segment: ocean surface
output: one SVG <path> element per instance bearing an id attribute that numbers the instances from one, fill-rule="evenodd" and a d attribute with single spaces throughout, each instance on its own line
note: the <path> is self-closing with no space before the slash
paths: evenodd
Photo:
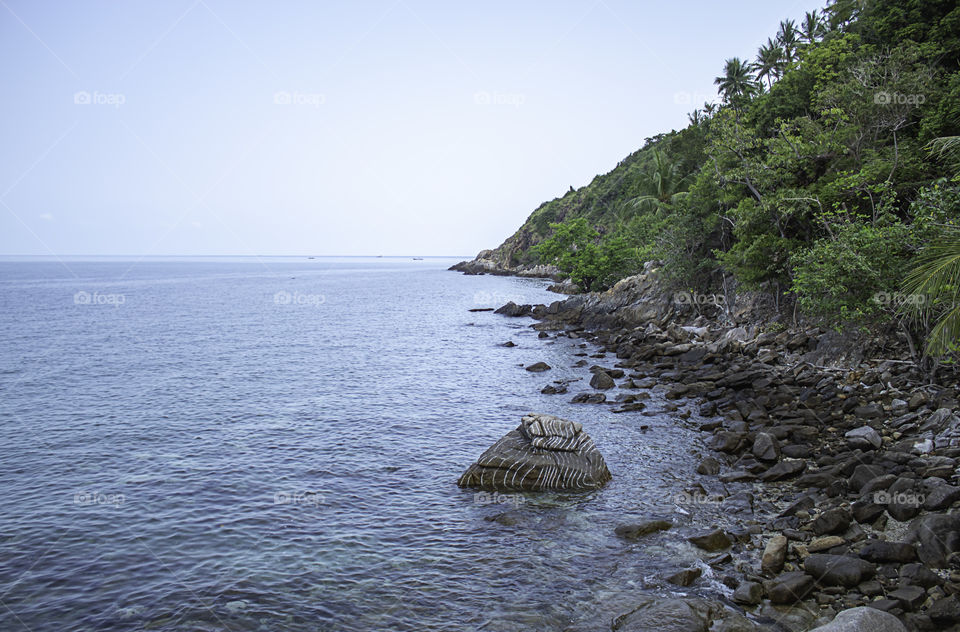
<path id="1" fill-rule="evenodd" d="M 455 258 L 300 258 L 0 259 L 0 631 L 171 630 L 505 630 L 559 630 L 588 621 L 603 630 L 641 594 L 718 594 L 722 590 L 709 575 L 690 590 L 664 583 L 663 575 L 695 562 L 699 553 L 684 541 L 691 531 L 724 519 L 716 504 L 683 502 L 698 459 L 701 434 L 665 407 L 656 389 L 645 413 L 613 414 L 609 405 L 570 404 L 573 394 L 589 390 L 587 368 L 571 366 L 596 349 L 568 336 L 539 339 L 532 320 L 467 310 L 515 302 L 540 303 L 558 300 L 543 280 L 461 275 L 445 270 Z M 614 479 L 595 493 L 484 497 L 455 486 L 459 473 L 530 410 L 581 421 L 604 455 Z M 675 528 L 630 545 L 613 535 L 617 524 L 662 517 L 675 520 Z M 542 395 L 539 389 L 557 379 L 575 379 L 566 395 Z M 528 373 L 522 366 L 543 360 L 555 368 L 547 373 Z M 587 358 L 587 362 L 614 366 L 616 357 Z"/>

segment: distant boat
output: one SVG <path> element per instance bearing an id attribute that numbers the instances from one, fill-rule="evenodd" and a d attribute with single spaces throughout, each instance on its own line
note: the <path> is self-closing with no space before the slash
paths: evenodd
<path id="1" fill-rule="evenodd" d="M 423 260 L 423 257 L 413 257 L 413 260 L 418 261 Z"/>
<path id="2" fill-rule="evenodd" d="M 315 259 L 315 257 L 311 256 L 309 256 L 308 259 Z"/>

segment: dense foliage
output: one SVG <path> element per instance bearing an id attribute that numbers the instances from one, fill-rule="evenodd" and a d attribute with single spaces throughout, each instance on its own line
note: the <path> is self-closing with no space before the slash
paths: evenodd
<path id="1" fill-rule="evenodd" d="M 734 281 L 743 287 L 775 292 L 785 302 L 796 302 L 802 313 L 838 324 L 881 325 L 904 322 L 902 282 L 913 268 L 929 259 L 917 255 L 935 247 L 960 219 L 960 179 L 941 151 L 960 130 L 960 6 L 953 0 L 836 0 L 821 11 L 808 12 L 799 25 L 786 19 L 752 61 L 730 58 L 716 81 L 720 102 L 692 111 L 687 128 L 658 136 L 591 184 L 542 205 L 508 243 L 513 263 L 555 263 L 584 288 L 600 289 L 638 270 L 644 260 L 660 259 L 676 281 L 688 287 L 714 287 Z M 915 332 L 926 336 L 936 319 L 910 319 Z"/>

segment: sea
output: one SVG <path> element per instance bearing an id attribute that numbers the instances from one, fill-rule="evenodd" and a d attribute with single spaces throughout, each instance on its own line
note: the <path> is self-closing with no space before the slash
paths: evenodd
<path id="1" fill-rule="evenodd" d="M 589 389 L 590 365 L 614 366 L 618 360 L 574 335 L 540 337 L 533 320 L 470 310 L 560 300 L 544 280 L 448 272 L 456 258 L 368 257 L 3 257 L 0 268 L 0 630 L 14 632 L 115 630 L 320 631 L 412 630 L 475 631 L 603 629 L 645 595 L 723 597 L 725 589 L 685 537 L 729 518 L 715 495 L 733 492 L 693 473 L 705 451 L 697 413 L 685 419 L 655 386 L 643 412 L 615 413 L 611 404 L 574 404 L 571 397 Z M 544 412 L 579 421 L 605 457 L 614 480 L 590 493 L 478 494 L 455 485 L 463 470 L 528 412 Z M 674 528 L 628 543 L 615 535 L 616 526 L 660 518 L 673 521 Z M 665 582 L 665 575 L 699 564 L 705 575 L 688 589 Z M 566 394 L 541 394 L 554 380 L 570 383 Z M 531 374 L 523 368 L 543 360 L 553 369 Z"/>

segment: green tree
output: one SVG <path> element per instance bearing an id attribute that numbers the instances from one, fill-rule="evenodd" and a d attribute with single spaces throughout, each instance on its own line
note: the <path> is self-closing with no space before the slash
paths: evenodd
<path id="1" fill-rule="evenodd" d="M 715 78 L 714 82 L 718 87 L 718 91 L 723 97 L 725 102 L 736 105 L 741 99 L 752 96 L 758 89 L 758 84 L 751 71 L 750 65 L 745 63 L 737 57 L 726 60 L 723 75 Z"/>

